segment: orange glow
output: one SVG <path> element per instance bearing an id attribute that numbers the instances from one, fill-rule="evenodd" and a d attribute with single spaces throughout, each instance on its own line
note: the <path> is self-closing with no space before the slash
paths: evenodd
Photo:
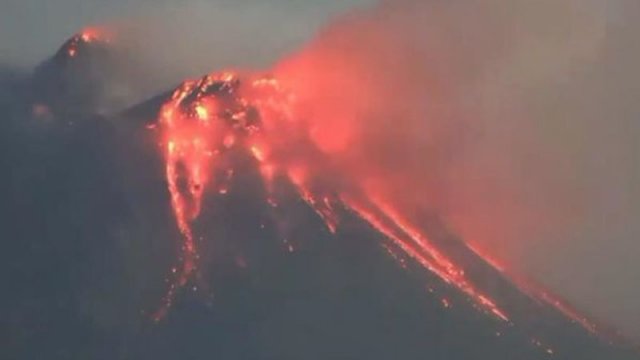
<path id="1" fill-rule="evenodd" d="M 447 283 L 457 288 L 468 295 L 470 299 L 487 312 L 492 314 L 504 321 L 510 320 L 505 312 L 501 309 L 488 297 L 477 290 L 464 276 L 464 271 L 457 267 L 428 242 L 425 237 L 411 227 L 389 207 L 385 205 L 381 207 L 367 200 L 359 200 L 352 198 L 342 198 L 345 203 L 365 220 L 388 238 L 408 255 Z"/>
<path id="2" fill-rule="evenodd" d="M 322 190 L 317 176 L 325 172 L 328 160 L 320 158 L 315 161 L 305 158 L 309 152 L 304 148 L 316 148 L 325 153 L 333 153 L 341 148 L 348 136 L 335 136 L 339 140 L 324 147 L 318 146 L 318 134 L 303 127 L 312 143 L 299 144 L 299 139 L 282 137 L 282 133 L 276 133 L 273 129 L 287 129 L 292 132 L 291 124 L 301 124 L 291 117 L 293 104 L 281 99 L 288 99 L 277 81 L 272 78 L 259 78 L 245 83 L 235 73 L 212 74 L 196 81 L 187 81 L 175 91 L 171 98 L 161 109 L 159 122 L 164 138 L 167 183 L 178 228 L 183 236 L 182 263 L 164 303 L 164 309 L 169 307 L 177 288 L 184 286 L 195 269 L 198 256 L 191 225 L 198 217 L 205 188 L 210 187 L 222 195 L 229 190 L 210 177 L 215 170 L 233 170 L 220 167 L 232 166 L 221 160 L 227 149 L 240 145 L 261 164 L 260 168 L 267 190 L 276 174 L 283 174 L 296 186 L 301 197 L 322 219 L 331 233 L 335 233 L 340 221 L 334 209 L 335 201 L 341 201 L 389 239 L 400 250 L 449 284 L 458 288 L 487 312 L 507 322 L 508 317 L 489 297 L 479 292 L 465 276 L 463 269 L 457 266 L 435 247 L 422 233 L 407 222 L 392 206 L 361 190 L 354 193 L 343 193 L 336 197 L 330 194 L 341 189 L 333 189 L 328 193 Z M 258 111 L 259 115 L 256 119 L 249 118 L 247 114 Z M 364 184 L 354 183 L 352 189 L 364 188 Z M 241 87 L 242 83 L 250 84 L 248 90 Z M 230 113 L 218 109 L 223 104 Z M 269 194 L 269 203 L 274 201 Z"/>
<path id="3" fill-rule="evenodd" d="M 451 306 L 451 304 L 449 300 L 445 298 L 444 297 L 441 301 L 443 306 L 446 308 L 450 308 Z"/>
<path id="4" fill-rule="evenodd" d="M 255 135 L 261 124 L 260 119 L 250 117 L 249 112 L 254 106 L 251 99 L 237 93 L 240 89 L 240 80 L 234 72 L 207 75 L 200 80 L 188 80 L 176 89 L 169 100 L 162 106 L 158 122 L 161 132 L 167 185 L 177 226 L 183 237 L 181 263 L 174 275 L 162 307 L 155 316 L 159 320 L 170 306 L 177 291 L 187 283 L 197 267 L 198 253 L 192 226 L 199 216 L 205 191 L 209 189 L 218 194 L 223 195 L 229 191 L 227 183 L 234 171 L 231 164 L 222 160 L 228 149 L 238 146 L 248 149 L 257 161 L 265 162 L 268 155 L 266 147 L 259 142 Z M 274 177 L 275 166 L 264 164 L 262 173 L 267 181 Z M 216 179 L 212 175 L 217 171 L 225 174 L 226 178 Z M 263 82 L 258 82 L 259 86 L 265 86 Z"/>
<path id="5" fill-rule="evenodd" d="M 301 89 L 289 81 L 296 93 L 273 77 L 224 72 L 186 81 L 175 91 L 159 112 L 158 126 L 165 162 L 165 175 L 176 224 L 182 236 L 180 264 L 172 274 L 168 292 L 155 318 L 160 319 L 171 305 L 177 292 L 189 282 L 198 266 L 198 249 L 192 224 L 198 220 L 204 196 L 208 193 L 220 196 L 228 193 L 235 166 L 227 157 L 232 149 L 243 151 L 255 161 L 266 190 L 266 200 L 273 208 L 282 204 L 273 190 L 274 179 L 283 179 L 293 185 L 302 200 L 321 218 L 331 234 L 338 232 L 341 221 L 338 209 L 346 209 L 357 216 L 381 234 L 384 248 L 403 268 L 407 268 L 407 261 L 413 261 L 465 295 L 477 309 L 501 321 L 511 321 L 506 311 L 467 276 L 463 266 L 454 262 L 450 254 L 433 243 L 422 229 L 410 220 L 403 208 L 389 198 L 385 186 L 371 186 L 382 182 L 390 175 L 367 172 L 369 164 L 361 158 L 352 163 L 351 143 L 363 124 L 354 124 L 351 118 L 328 106 L 317 106 L 309 110 L 307 100 L 311 84 L 305 83 Z M 588 329 L 594 328 L 568 306 L 555 300 L 542 291 L 536 291 L 533 296 L 549 303 Z M 503 274 L 505 269 L 482 250 L 469 244 L 468 248 Z M 444 308 L 452 307 L 449 299 L 441 299 Z M 284 240 L 287 251 L 294 251 L 293 244 Z M 325 120 L 325 126 L 318 128 L 318 122 Z"/>
<path id="6" fill-rule="evenodd" d="M 80 33 L 75 35 L 66 43 L 65 48 L 66 53 L 68 57 L 72 58 L 76 57 L 79 53 L 82 47 L 92 43 L 97 42 L 107 43 L 111 41 L 111 37 L 108 35 L 106 30 L 100 29 L 96 27 L 84 28 Z"/>
<path id="7" fill-rule="evenodd" d="M 250 149 L 255 158 L 259 161 L 262 162 L 265 160 L 265 155 L 263 149 L 256 145 L 254 145 L 250 147 Z"/>
<path id="8" fill-rule="evenodd" d="M 468 248 L 478 256 L 491 265 L 492 267 L 501 272 L 505 272 L 506 270 L 505 266 L 501 264 L 495 259 L 491 256 L 485 251 L 480 249 L 481 248 L 471 242 L 467 242 L 466 245 Z"/>
<path id="9" fill-rule="evenodd" d="M 109 37 L 104 29 L 102 29 L 95 27 L 90 27 L 83 29 L 79 35 L 84 42 L 90 42 L 98 40 L 102 41 L 106 41 L 110 38 Z"/>

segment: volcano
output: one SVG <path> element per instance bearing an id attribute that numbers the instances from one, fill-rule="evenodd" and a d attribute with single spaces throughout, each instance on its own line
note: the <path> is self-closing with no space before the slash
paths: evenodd
<path id="1" fill-rule="evenodd" d="M 104 47 L 91 45 L 94 38 L 79 33 L 27 80 L 20 80 L 24 91 L 2 102 L 2 113 L 12 113 L 2 148 L 2 163 L 10 177 L 3 180 L 3 237 L 10 240 L 2 256 L 10 277 L 3 300 L 3 358 L 205 359 L 638 359 L 637 354 L 625 342 L 611 337 L 595 323 L 549 293 L 526 285 L 463 240 L 435 213 L 424 211 L 408 217 L 363 184 L 336 175 L 331 157 L 316 143 L 304 120 L 297 118 L 295 95 L 271 75 L 227 72 L 209 74 L 123 110 L 104 114 L 101 78 L 92 76 L 102 65 Z M 36 120 L 43 114 L 32 107 L 43 103 L 60 121 L 43 129 Z M 57 88 L 69 90 L 58 98 Z"/>

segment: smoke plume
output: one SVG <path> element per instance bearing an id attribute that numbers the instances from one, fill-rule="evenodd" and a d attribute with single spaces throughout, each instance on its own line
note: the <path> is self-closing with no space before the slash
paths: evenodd
<path id="1" fill-rule="evenodd" d="M 639 213 L 638 166 L 639 105 L 634 101 L 640 80 L 633 66 L 638 63 L 640 51 L 633 38 L 638 29 L 632 20 L 640 8 L 630 1 L 600 2 L 569 0 L 533 1 L 487 2 L 387 1 L 369 11 L 349 13 L 321 32 L 315 41 L 279 64 L 275 73 L 295 91 L 315 143 L 334 158 L 341 173 L 366 181 L 368 186 L 418 218 L 421 211 L 434 211 L 442 215 L 454 231 L 510 264 L 513 269 L 532 275 L 588 311 L 625 329 L 628 334 L 640 335 L 640 314 L 634 309 L 640 290 L 635 283 L 635 257 L 640 253 L 639 228 L 635 221 Z"/>

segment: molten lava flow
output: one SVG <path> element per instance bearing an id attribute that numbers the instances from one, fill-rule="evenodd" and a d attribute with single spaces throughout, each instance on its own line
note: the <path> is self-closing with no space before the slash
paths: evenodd
<path id="1" fill-rule="evenodd" d="M 295 118 L 295 96 L 283 89 L 277 80 L 271 77 L 240 76 L 231 72 L 209 75 L 199 80 L 187 81 L 176 90 L 160 111 L 159 125 L 162 133 L 162 144 L 166 167 L 166 180 L 177 225 L 183 237 L 181 265 L 177 267 L 163 306 L 155 318 L 161 318 L 171 304 L 177 291 L 187 283 L 197 267 L 198 255 L 193 226 L 199 215 L 204 195 L 208 191 L 223 195 L 227 192 L 230 178 L 234 172 L 234 165 L 227 155 L 233 150 L 242 151 L 252 156 L 258 166 L 268 193 L 267 202 L 277 204 L 278 200 L 271 190 L 275 178 L 284 178 L 295 187 L 300 197 L 317 213 L 332 234 L 339 228 L 340 218 L 337 209 L 339 205 L 350 210 L 383 234 L 391 242 L 386 246 L 390 252 L 401 251 L 452 286 L 466 294 L 478 307 L 506 322 L 509 317 L 489 297 L 478 290 L 465 275 L 464 269 L 454 263 L 430 242 L 428 238 L 401 216 L 395 208 L 365 189 L 364 184 L 336 173 L 329 180 L 322 175 L 332 172 L 332 158 L 316 144 L 314 129 L 302 119 Z"/>
<path id="2" fill-rule="evenodd" d="M 328 231 L 333 235 L 339 230 L 342 215 L 354 214 L 384 236 L 386 242 L 381 246 L 406 269 L 406 259 L 411 259 L 452 287 L 465 294 L 476 308 L 502 321 L 510 321 L 508 314 L 496 301 L 482 291 L 466 274 L 463 266 L 454 262 L 450 256 L 430 240 L 396 205 L 384 198 L 389 194 L 372 186 L 378 179 L 355 176 L 358 172 L 342 166 L 345 146 L 351 135 L 339 134 L 340 128 L 333 123 L 330 128 L 337 132 L 334 136 L 307 119 L 295 93 L 288 91 L 276 78 L 269 76 L 241 75 L 230 71 L 184 82 L 161 108 L 156 128 L 160 130 L 167 186 L 177 226 L 182 236 L 180 265 L 173 268 L 170 285 L 161 307 L 155 315 L 156 320 L 160 320 L 169 308 L 178 291 L 188 283 L 197 269 L 199 256 L 194 225 L 200 214 L 204 196 L 208 193 L 224 196 L 229 191 L 236 168 L 230 154 L 240 152 L 252 158 L 259 170 L 266 192 L 266 201 L 275 208 L 282 204 L 274 188 L 274 182 L 279 179 L 288 182 L 323 221 Z M 565 303 L 554 298 L 545 291 L 533 288 L 516 279 L 516 285 L 533 299 L 552 306 L 591 332 L 595 332 L 595 326 Z M 469 249 L 503 274 L 505 268 L 471 244 L 466 244 Z M 442 298 L 444 308 L 452 307 L 450 299 Z M 288 250 L 293 252 L 293 245 L 285 239 Z"/>
<path id="3" fill-rule="evenodd" d="M 177 289 L 185 285 L 196 267 L 198 256 L 191 223 L 199 216 L 205 187 L 211 183 L 216 160 L 223 148 L 233 146 L 235 133 L 229 128 L 225 129 L 219 121 L 223 115 L 228 120 L 239 121 L 244 111 L 240 103 L 229 104 L 224 108 L 218 108 L 218 102 L 233 100 L 236 78 L 231 74 L 223 74 L 219 76 L 208 76 L 198 81 L 187 81 L 173 93 L 172 97 L 161 109 L 159 123 L 162 129 L 163 137 L 162 145 L 166 162 L 165 173 L 173 210 L 178 227 L 183 237 L 181 265 L 178 270 L 174 271 L 176 278 L 171 284 L 162 308 L 156 313 L 156 318 L 160 318 L 171 304 Z M 228 112 L 233 109 L 237 111 L 232 114 Z M 221 143 L 215 139 L 224 139 Z"/>
<path id="4" fill-rule="evenodd" d="M 188 283 L 197 269 L 199 256 L 194 225 L 200 214 L 204 195 L 208 193 L 224 196 L 228 191 L 236 169 L 229 154 L 241 152 L 253 159 L 263 180 L 267 202 L 274 207 L 280 206 L 281 201 L 273 190 L 276 179 L 287 181 L 324 222 L 328 231 L 333 234 L 339 229 L 342 215 L 353 213 L 385 237 L 384 249 L 406 269 L 406 258 L 411 259 L 452 287 L 465 294 L 476 308 L 502 321 L 511 321 L 506 311 L 467 277 L 463 266 L 457 264 L 404 215 L 394 203 L 386 200 L 384 191 L 377 191 L 370 178 L 362 179 L 340 165 L 345 141 L 350 135 L 337 134 L 333 140 L 330 133 L 318 132 L 318 127 L 306 119 L 295 94 L 286 90 L 278 80 L 269 76 L 239 75 L 231 71 L 184 82 L 161 108 L 157 126 L 161 132 L 167 186 L 177 226 L 182 236 L 180 264 L 172 269 L 172 279 L 161 308 L 155 315 L 155 320 L 160 320 L 169 308 L 178 291 Z M 596 327 L 566 304 L 551 297 L 547 292 L 524 285 L 516 280 L 519 287 L 532 298 L 550 305 L 594 333 Z M 499 271 L 504 273 L 504 268 L 473 245 L 468 244 L 468 248 Z M 450 300 L 442 298 L 444 308 L 452 307 Z M 293 245 L 285 239 L 289 251 L 293 251 Z"/>
<path id="5" fill-rule="evenodd" d="M 510 320 L 505 312 L 498 307 L 493 300 L 476 289 L 465 276 L 464 270 L 453 263 L 434 246 L 430 243 L 426 237 L 407 223 L 391 206 L 371 200 L 372 199 L 358 200 L 353 198 L 343 197 L 344 201 L 347 205 L 375 228 L 386 236 L 398 247 L 408 255 L 447 283 L 456 287 L 465 293 L 478 305 L 483 309 L 493 314 L 504 321 Z"/>

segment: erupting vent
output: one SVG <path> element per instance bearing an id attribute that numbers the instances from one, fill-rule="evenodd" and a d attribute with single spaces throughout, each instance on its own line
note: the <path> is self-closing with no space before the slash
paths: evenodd
<path id="1" fill-rule="evenodd" d="M 179 289 L 186 284 L 197 268 L 198 256 L 192 225 L 200 213 L 203 197 L 208 192 L 225 194 L 234 174 L 234 165 L 227 156 L 232 148 L 250 153 L 259 165 L 267 193 L 267 200 L 272 206 L 278 206 L 279 200 L 272 190 L 274 178 L 284 178 L 294 185 L 302 199 L 317 212 L 332 233 L 340 226 L 340 219 L 336 208 L 340 206 L 350 210 L 383 234 L 390 242 L 390 251 L 404 254 L 467 295 L 478 308 L 504 321 L 509 321 L 508 315 L 494 301 L 467 278 L 463 269 L 452 261 L 390 204 L 366 187 L 364 183 L 324 182 L 322 174 L 331 168 L 331 158 L 323 154 L 313 140 L 312 128 L 303 120 L 295 118 L 296 98 L 273 77 L 263 76 L 243 76 L 233 73 L 211 74 L 199 80 L 184 82 L 162 107 L 157 124 L 162 138 L 161 144 L 166 162 L 166 178 L 176 221 L 183 238 L 181 264 L 173 270 L 175 275 L 161 308 L 154 317 L 159 320 L 166 313 Z"/>
<path id="2" fill-rule="evenodd" d="M 70 38 L 65 44 L 60 51 L 65 56 L 69 58 L 74 58 L 78 56 L 84 47 L 91 46 L 97 43 L 102 44 L 111 42 L 110 41 L 109 37 L 102 31 L 96 28 L 87 28 Z"/>

